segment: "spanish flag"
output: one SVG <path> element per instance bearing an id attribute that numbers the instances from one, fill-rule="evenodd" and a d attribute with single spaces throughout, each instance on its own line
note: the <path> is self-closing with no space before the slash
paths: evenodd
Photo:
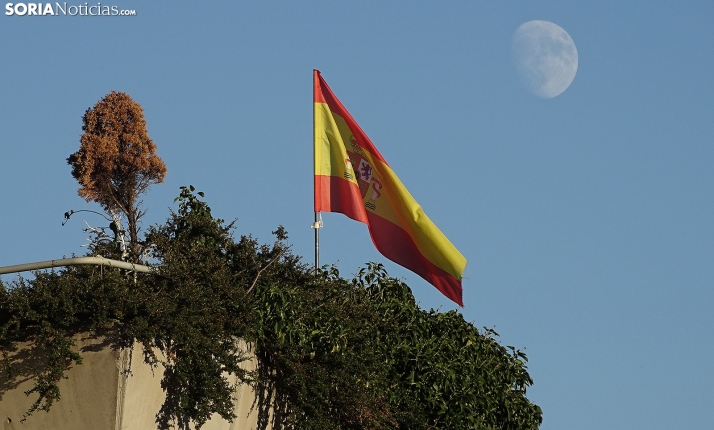
<path id="1" fill-rule="evenodd" d="M 367 224 L 373 243 L 379 252 L 389 259 L 419 275 L 456 303 L 463 307 L 461 279 L 467 261 L 425 214 L 420 206 L 409 193 L 380 153 L 330 89 L 318 70 L 314 70 L 314 200 L 315 212 L 339 212 L 355 220 Z"/>

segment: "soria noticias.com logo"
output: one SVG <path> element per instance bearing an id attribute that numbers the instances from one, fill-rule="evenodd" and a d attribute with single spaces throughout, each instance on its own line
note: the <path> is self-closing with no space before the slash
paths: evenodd
<path id="1" fill-rule="evenodd" d="M 136 16 L 136 10 L 121 9 L 117 6 L 113 5 L 103 5 L 102 3 L 92 4 L 87 3 L 81 4 L 69 4 L 66 2 L 58 2 L 52 3 L 49 2 L 45 3 L 5 3 L 5 15 L 8 16 Z"/>

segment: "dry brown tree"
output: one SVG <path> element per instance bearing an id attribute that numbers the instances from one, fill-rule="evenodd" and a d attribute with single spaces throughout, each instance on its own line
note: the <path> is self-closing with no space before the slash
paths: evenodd
<path id="1" fill-rule="evenodd" d="M 156 146 L 148 134 L 142 107 L 125 93 L 113 91 L 99 101 L 94 107 L 87 110 L 83 117 L 83 133 L 80 139 L 80 150 L 68 157 L 67 162 L 72 168 L 72 174 L 81 186 L 77 193 L 88 202 L 94 201 L 100 204 L 106 212 L 112 215 L 122 213 L 126 218 L 131 258 L 136 261 L 139 256 L 138 223 L 143 214 L 139 207 L 140 203 L 139 196 L 148 190 L 151 185 L 163 182 L 167 169 L 160 157 L 156 153 Z"/>

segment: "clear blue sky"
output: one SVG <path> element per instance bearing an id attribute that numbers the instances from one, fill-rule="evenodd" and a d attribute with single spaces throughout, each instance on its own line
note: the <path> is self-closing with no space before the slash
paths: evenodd
<path id="1" fill-rule="evenodd" d="M 84 253 L 81 216 L 62 228 L 63 213 L 70 209 L 98 209 L 79 198 L 65 158 L 78 149 L 82 113 L 112 89 L 127 92 L 144 107 L 149 131 L 169 169 L 166 181 L 145 195 L 146 225 L 164 221 L 181 185 L 192 184 L 204 192 L 217 217 L 238 219 L 236 232 L 272 242 L 271 230 L 281 223 L 287 228 L 294 251 L 312 262 L 312 69 L 317 68 L 432 219 L 468 259 L 462 313 L 478 326 L 496 327 L 504 344 L 527 348 L 534 384 L 528 396 L 545 410 L 542 430 L 659 429 L 703 429 L 712 427 L 714 331 L 714 201 L 714 2 L 555 1 L 367 2 L 190 2 L 125 0 L 101 3 L 138 11 L 135 17 L 6 16 L 0 11 L 0 266 Z M 537 99 L 522 87 L 508 56 L 512 34 L 520 24 L 535 19 L 553 21 L 571 34 L 579 52 L 579 70 L 569 90 L 550 100 Z M 366 227 L 339 214 L 324 215 L 322 262 L 335 263 L 346 276 L 368 261 L 383 261 L 392 275 L 405 278 L 423 307 L 449 309 L 455 306 L 419 277 L 387 261 L 373 249 Z M 89 224 L 103 224 L 98 217 L 85 216 Z"/>

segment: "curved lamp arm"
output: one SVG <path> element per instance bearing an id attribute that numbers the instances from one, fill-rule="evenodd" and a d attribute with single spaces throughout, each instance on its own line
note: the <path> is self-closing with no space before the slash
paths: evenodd
<path id="1" fill-rule="evenodd" d="M 0 274 L 12 273 L 45 269 L 64 266 L 81 265 L 99 265 L 124 269 L 138 272 L 147 273 L 151 270 L 148 266 L 142 265 L 99 257 L 77 257 L 73 258 L 68 258 L 31 263 L 9 266 L 0 267 Z"/>

